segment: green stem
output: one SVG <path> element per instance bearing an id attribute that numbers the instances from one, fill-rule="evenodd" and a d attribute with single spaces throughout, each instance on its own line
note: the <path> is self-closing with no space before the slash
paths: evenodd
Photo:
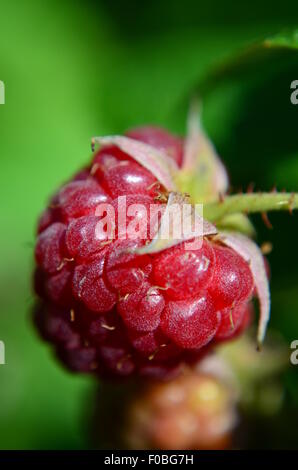
<path id="1" fill-rule="evenodd" d="M 225 196 L 223 200 L 215 203 L 208 203 L 204 204 L 204 218 L 212 222 L 216 222 L 222 219 L 226 215 L 236 213 L 261 213 L 274 210 L 276 211 L 283 210 L 292 210 L 298 208 L 298 193 L 281 193 L 273 192 L 271 193 L 254 193 Z"/>

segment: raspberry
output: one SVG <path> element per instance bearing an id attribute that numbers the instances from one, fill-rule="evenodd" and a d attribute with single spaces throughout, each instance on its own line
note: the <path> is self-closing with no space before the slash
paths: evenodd
<path id="1" fill-rule="evenodd" d="M 170 157 L 174 159 L 179 166 L 181 165 L 183 154 L 183 140 L 169 133 L 163 129 L 156 127 L 151 127 L 143 127 L 137 128 L 128 132 L 127 135 L 132 138 L 143 142 L 148 144 L 158 149 L 166 152 Z"/>
<path id="2" fill-rule="evenodd" d="M 185 250 L 185 244 L 179 245 L 170 250 L 161 253 L 158 257 L 155 264 L 154 275 L 157 284 L 167 288 L 167 295 L 173 299 L 180 300 L 196 296 L 200 291 L 208 286 L 212 279 L 214 269 L 215 259 L 214 251 L 211 244 L 205 239 L 201 248 L 197 250 Z"/>
<path id="3" fill-rule="evenodd" d="M 252 314 L 252 307 L 250 303 L 242 303 L 233 308 L 226 308 L 221 311 L 221 321 L 220 326 L 217 331 L 215 337 L 217 340 L 221 340 L 230 339 L 235 337 L 239 335 L 242 330 L 249 325 Z"/>
<path id="4" fill-rule="evenodd" d="M 154 287 L 153 287 L 148 283 L 143 283 L 142 287 L 135 292 L 120 300 L 117 306 L 118 311 L 128 328 L 134 330 L 143 332 L 156 330 L 160 323 L 160 317 L 165 305 L 165 300 L 161 293 Z"/>
<path id="5" fill-rule="evenodd" d="M 183 348 L 199 348 L 210 342 L 214 336 L 219 326 L 221 317 L 219 312 L 215 310 L 212 298 L 205 291 L 199 296 L 194 299 L 173 302 L 169 301 L 163 313 L 161 323 L 161 327 L 164 333 L 168 335 L 173 341 Z"/>
<path id="6" fill-rule="evenodd" d="M 38 327 L 41 334 L 47 341 L 54 341 L 58 347 L 62 347 L 66 349 L 74 349 L 80 345 L 80 335 L 74 331 L 66 316 L 64 311 L 53 304 L 50 305 L 44 304 L 35 310 L 35 322 Z"/>
<path id="7" fill-rule="evenodd" d="M 84 181 L 78 180 L 80 181 L 73 181 L 63 187 L 59 194 L 58 203 L 61 208 L 62 216 L 66 218 L 76 218 L 84 215 L 93 214 L 97 206 L 101 203 L 108 202 L 109 198 L 102 188 L 93 180 L 88 180 Z"/>
<path id="8" fill-rule="evenodd" d="M 116 294 L 109 289 L 103 277 L 104 261 L 104 255 L 100 255 L 91 262 L 86 264 L 78 265 L 74 270 L 72 287 L 73 293 L 77 298 L 77 299 L 82 301 L 89 310 L 96 312 L 106 312 L 112 309 L 115 304 L 117 299 Z"/>
<path id="9" fill-rule="evenodd" d="M 149 217 L 151 204 L 159 204 L 161 212 L 165 209 L 162 202 L 167 196 L 167 192 L 153 174 L 116 146 L 109 144 L 95 154 L 90 165 L 79 172 L 52 197 L 48 207 L 40 218 L 35 253 L 36 264 L 35 289 L 41 300 L 35 315 L 37 326 L 43 337 L 54 345 L 59 358 L 70 370 L 95 373 L 104 377 L 126 377 L 136 374 L 158 378 L 167 378 L 177 374 L 183 362 L 192 363 L 202 356 L 209 347 L 236 334 L 245 327 L 246 310 L 254 288 L 249 266 L 235 251 L 205 237 L 201 248 L 188 250 L 185 242 L 157 253 L 136 254 L 135 249 L 143 246 L 151 240 Z M 177 163 L 182 164 L 183 140 L 160 129 L 147 127 L 129 131 L 128 136 L 162 150 Z M 122 196 L 126 196 L 126 205 L 136 204 L 134 214 L 128 213 L 126 226 L 120 223 L 123 206 Z M 112 220 L 108 210 L 103 215 L 97 212 L 99 204 L 109 204 L 116 210 L 116 219 Z M 129 239 L 122 239 L 125 232 L 129 232 Z M 115 234 L 115 238 L 108 237 L 111 232 Z M 147 210 L 142 212 L 140 205 Z"/>
<path id="10" fill-rule="evenodd" d="M 72 296 L 71 285 L 72 270 L 67 266 L 62 268 L 60 272 L 51 276 L 45 278 L 44 283 L 44 288 L 47 296 L 59 305 L 64 306 L 62 305 L 67 305 L 71 303 Z"/>
<path id="11" fill-rule="evenodd" d="M 50 273 L 56 273 L 60 268 L 61 264 L 63 260 L 63 254 L 64 242 L 66 227 L 63 223 L 58 222 L 51 225 L 39 236 L 38 241 L 35 252 L 36 259 L 37 263 L 45 272 Z"/>
<path id="12" fill-rule="evenodd" d="M 96 230 L 98 222 L 98 218 L 93 215 L 84 216 L 71 220 L 65 234 L 65 247 L 70 257 L 75 257 L 77 261 L 84 261 L 103 249 L 107 240 L 106 234 L 99 234 L 98 230 Z"/>
<path id="13" fill-rule="evenodd" d="M 123 213 L 127 212 L 127 223 L 115 228 L 115 235 L 120 238 L 125 233 L 129 234 L 129 239 L 150 238 L 150 224 L 149 220 L 150 212 L 150 206 L 153 202 L 153 198 L 146 195 L 132 194 L 127 194 L 125 202 L 118 197 L 112 201 L 112 206 L 114 207 L 116 216 L 117 217 Z M 151 219 L 154 224 L 154 215 Z M 136 210 L 132 210 L 133 207 Z M 137 223 L 133 221 L 137 221 Z"/>
<path id="14" fill-rule="evenodd" d="M 103 185 L 107 192 L 116 197 L 129 194 L 150 194 L 150 189 L 155 180 L 153 176 L 145 169 L 143 169 L 138 163 L 127 161 L 122 161 L 104 170 L 102 175 L 103 179 Z"/>
<path id="15" fill-rule="evenodd" d="M 216 263 L 215 270 L 210 291 L 214 299 L 215 307 L 219 309 L 230 307 L 245 300 L 251 295 L 253 287 L 253 278 L 247 262 L 233 250 L 229 248 L 215 245 L 214 248 L 216 259 Z"/>
<path id="16" fill-rule="evenodd" d="M 142 287 L 152 269 L 151 261 L 148 256 L 137 257 L 132 253 L 128 252 L 138 246 L 138 242 L 131 240 L 116 240 L 113 244 L 109 250 L 108 250 L 106 262 L 106 277 L 107 281 L 112 288 L 116 289 L 119 295 L 125 299 L 128 294 L 136 294 L 136 290 Z"/>
<path id="17" fill-rule="evenodd" d="M 241 304 L 233 308 L 229 308 L 221 310 L 221 323 L 218 329 L 216 334 L 216 338 L 220 338 L 220 339 L 224 338 L 229 337 L 237 330 L 242 321 L 245 311 L 246 305 Z"/>

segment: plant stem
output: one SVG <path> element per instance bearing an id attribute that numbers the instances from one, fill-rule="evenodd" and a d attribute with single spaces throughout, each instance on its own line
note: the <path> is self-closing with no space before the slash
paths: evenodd
<path id="1" fill-rule="evenodd" d="M 282 193 L 273 192 L 269 193 L 254 193 L 225 196 L 222 201 L 204 204 L 204 218 L 212 222 L 216 222 L 222 219 L 225 215 L 237 213 L 265 213 L 268 211 L 272 211 L 287 210 L 291 212 L 294 209 L 298 208 L 298 193 Z"/>

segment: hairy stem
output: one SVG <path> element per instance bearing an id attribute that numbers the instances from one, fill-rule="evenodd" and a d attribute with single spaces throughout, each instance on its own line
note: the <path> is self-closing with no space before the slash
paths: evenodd
<path id="1" fill-rule="evenodd" d="M 282 193 L 272 192 L 270 193 L 254 193 L 226 196 L 221 200 L 222 201 L 204 204 L 204 218 L 212 222 L 220 221 L 223 217 L 229 214 L 240 213 L 264 213 L 268 211 L 292 210 L 298 208 L 298 193 Z"/>

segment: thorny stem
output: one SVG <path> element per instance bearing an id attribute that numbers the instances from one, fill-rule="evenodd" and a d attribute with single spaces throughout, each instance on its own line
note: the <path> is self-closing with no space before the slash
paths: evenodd
<path id="1" fill-rule="evenodd" d="M 226 196 L 218 202 L 208 203 L 204 204 L 204 217 L 211 222 L 219 222 L 225 215 L 236 213 L 243 213 L 247 214 L 252 213 L 265 213 L 268 211 L 275 211 L 286 210 L 291 211 L 298 208 L 298 193 L 282 193 L 273 192 L 269 193 L 254 193 Z"/>

